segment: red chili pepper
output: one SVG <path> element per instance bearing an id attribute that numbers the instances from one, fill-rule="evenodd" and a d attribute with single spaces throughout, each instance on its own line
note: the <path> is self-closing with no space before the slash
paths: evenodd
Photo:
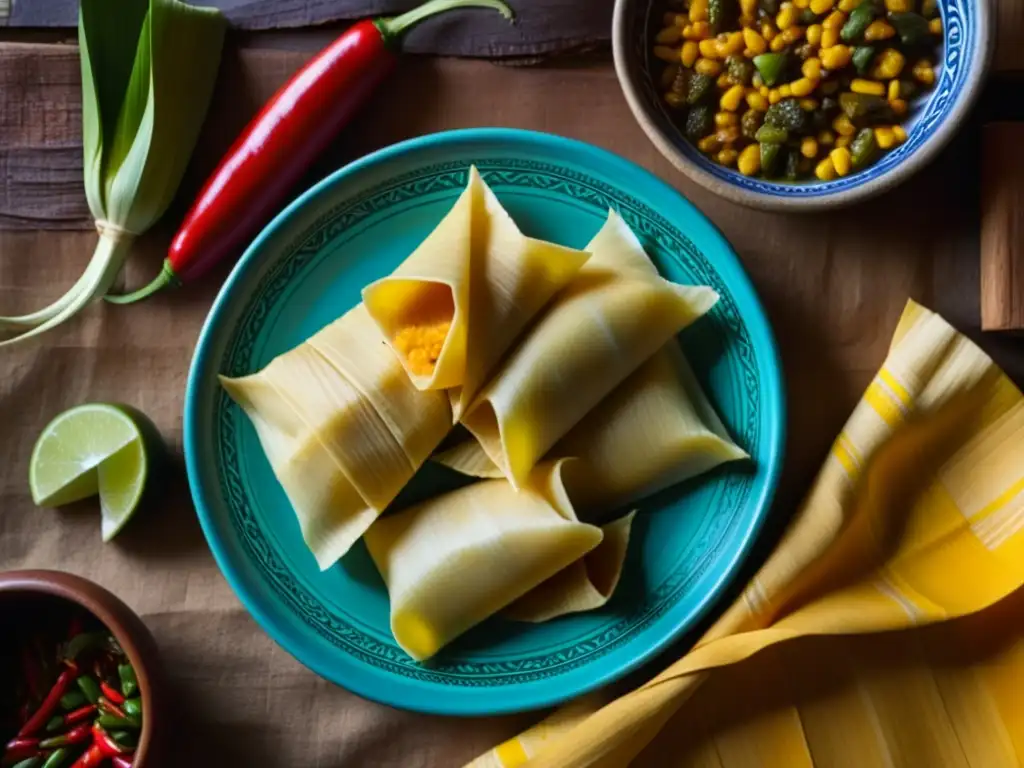
<path id="1" fill-rule="evenodd" d="M 92 728 L 94 743 L 102 751 L 105 756 L 110 757 L 129 754 L 135 750 L 121 746 L 98 725 L 94 724 Z"/>
<path id="2" fill-rule="evenodd" d="M 13 740 L 7 744 L 3 757 L 3 765 L 12 765 L 23 760 L 36 756 L 40 752 L 38 739 L 19 738 Z"/>
<path id="3" fill-rule="evenodd" d="M 43 749 L 53 749 L 74 744 L 78 744 L 87 742 L 92 732 L 92 726 L 88 723 L 82 723 L 66 733 L 61 735 L 52 737 L 39 742 L 39 747 Z"/>
<path id="4" fill-rule="evenodd" d="M 118 691 L 106 682 L 101 680 L 100 687 L 105 697 L 113 703 L 117 705 L 123 704 L 126 698 Z"/>
<path id="5" fill-rule="evenodd" d="M 107 759 L 108 755 L 101 749 L 97 743 L 93 743 L 69 768 L 97 768 Z"/>
<path id="6" fill-rule="evenodd" d="M 6 746 L 6 750 L 14 750 L 26 747 L 36 748 L 39 744 L 39 738 L 28 738 L 19 736 L 9 742 Z"/>
<path id="7" fill-rule="evenodd" d="M 55 715 L 47 726 L 47 731 L 52 732 L 61 728 L 83 722 L 88 719 L 98 711 L 96 705 L 91 704 L 87 704 L 63 715 Z"/>
<path id="8" fill-rule="evenodd" d="M 18 737 L 30 736 L 43 729 L 56 709 L 59 705 L 60 699 L 77 676 L 77 667 L 72 666 L 62 671 L 54 685 L 44 699 L 39 708 L 19 730 Z"/>
<path id="9" fill-rule="evenodd" d="M 123 719 L 129 719 L 128 717 L 122 708 L 116 705 L 105 697 L 101 696 L 98 700 L 98 708 L 102 711 Z"/>
<path id="10" fill-rule="evenodd" d="M 124 304 L 143 299 L 166 286 L 197 278 L 221 259 L 236 253 L 272 215 L 303 175 L 395 66 L 402 33 L 419 21 L 454 8 L 475 7 L 496 9 L 511 20 L 513 11 L 501 0 L 429 0 L 425 4 L 395 18 L 364 20 L 351 27 L 313 59 L 276 93 L 240 136 L 209 179 L 173 240 L 161 273 L 152 283 L 130 294 L 106 297 L 111 302 Z"/>

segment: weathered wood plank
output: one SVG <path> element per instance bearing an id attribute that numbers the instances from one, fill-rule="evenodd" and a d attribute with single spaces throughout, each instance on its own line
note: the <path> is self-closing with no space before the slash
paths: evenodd
<path id="1" fill-rule="evenodd" d="M 59 46 L 0 44 L 0 180 L 0 229 L 91 229 L 91 221 L 84 197 L 82 177 L 80 72 L 76 49 Z"/>
<path id="2" fill-rule="evenodd" d="M 480 57 L 528 56 L 567 50 L 590 43 L 607 41 L 610 34 L 613 0 L 511 0 L 517 12 L 517 23 L 511 26 L 493 11 L 454 11 L 439 18 L 426 21 L 407 35 L 403 47 L 409 52 Z M 220 7 L 236 29 L 255 30 L 307 27 L 382 15 L 393 15 L 417 4 L 417 0 L 203 0 L 204 4 Z M 73 27 L 77 22 L 78 0 L 14 0 L 8 24 L 15 27 Z"/>
<path id="3" fill-rule="evenodd" d="M 492 14 L 470 12 L 428 22 L 408 35 L 406 49 L 412 52 L 467 56 L 529 56 L 570 50 L 584 45 L 607 43 L 610 37 L 613 0 L 510 0 L 518 13 L 517 25 L 511 28 Z M 418 0 L 202 0 L 223 10 L 235 28 L 247 30 L 292 29 L 349 21 L 368 16 L 392 14 L 414 5 Z M 1024 3 L 1019 0 L 995 0 L 993 23 L 995 42 L 993 69 L 998 72 L 1024 71 Z M 0 25 L 4 24 L 4 5 L 9 5 L 8 25 L 21 28 L 72 27 L 76 24 L 78 0 L 12 0 L 0 0 Z"/>

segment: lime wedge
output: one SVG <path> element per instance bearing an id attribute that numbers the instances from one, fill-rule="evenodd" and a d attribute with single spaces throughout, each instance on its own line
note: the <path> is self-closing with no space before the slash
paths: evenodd
<path id="1" fill-rule="evenodd" d="M 29 483 L 35 504 L 45 507 L 57 507 L 99 494 L 102 515 L 102 537 L 105 542 L 113 538 L 129 520 L 139 505 L 153 464 L 153 457 L 160 447 L 158 432 L 150 420 L 138 411 L 123 405 L 103 404 L 85 404 L 64 412 L 50 422 L 37 440 L 30 462 Z"/>

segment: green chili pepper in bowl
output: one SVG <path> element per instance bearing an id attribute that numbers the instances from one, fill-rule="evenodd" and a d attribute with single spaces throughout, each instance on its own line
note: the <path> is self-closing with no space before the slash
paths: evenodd
<path id="1" fill-rule="evenodd" d="M 877 143 L 875 138 L 874 131 L 870 128 L 863 128 L 856 135 L 850 145 L 851 159 L 852 166 L 856 169 L 864 167 L 871 163 L 874 158 L 877 148 Z"/>
<path id="2" fill-rule="evenodd" d="M 138 692 L 138 684 L 134 669 L 130 664 L 120 664 L 118 667 L 118 674 L 121 681 L 121 690 L 125 697 L 132 697 Z"/>
<path id="3" fill-rule="evenodd" d="M 858 73 L 864 75 L 868 73 L 873 59 L 875 55 L 875 49 L 869 45 L 863 45 L 855 47 L 852 54 L 852 62 Z"/>
<path id="4" fill-rule="evenodd" d="M 840 32 L 840 38 L 845 42 L 849 43 L 861 40 L 865 31 L 876 16 L 876 10 L 871 0 L 865 0 L 853 10 Z"/>

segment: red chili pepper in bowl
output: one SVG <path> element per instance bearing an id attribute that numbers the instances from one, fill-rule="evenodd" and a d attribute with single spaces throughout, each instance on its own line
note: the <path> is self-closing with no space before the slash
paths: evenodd
<path id="1" fill-rule="evenodd" d="M 3 766 L 12 766 L 18 762 L 32 758 L 40 754 L 39 739 L 34 739 L 16 738 L 7 744 L 3 755 L 2 762 Z"/>
<path id="2" fill-rule="evenodd" d="M 84 743 L 89 740 L 92 730 L 92 725 L 88 723 L 82 723 L 66 733 L 48 738 L 39 742 L 40 749 L 53 749 L 70 745 Z"/>
<path id="3" fill-rule="evenodd" d="M 385 77 L 394 69 L 403 33 L 419 21 L 455 8 L 491 8 L 511 19 L 514 13 L 503 0 L 432 0 L 398 17 L 362 21 L 351 27 L 301 69 L 261 110 L 215 169 L 174 238 L 161 272 L 152 283 L 130 294 L 107 296 L 109 302 L 124 304 L 138 301 L 165 287 L 197 278 L 222 259 L 237 252 L 273 214 L 294 186 Z"/>
<path id="4" fill-rule="evenodd" d="M 131 754 L 134 750 L 123 746 L 117 743 L 103 728 L 95 723 L 92 727 L 93 743 L 101 750 L 105 756 L 110 757 Z"/>
<path id="5" fill-rule="evenodd" d="M 92 704 L 87 704 L 63 715 L 56 715 L 47 723 L 46 730 L 49 733 L 53 733 L 62 728 L 80 723 L 92 717 L 97 711 L 97 706 Z"/>
<path id="6" fill-rule="evenodd" d="M 75 666 L 64 669 L 38 709 L 21 728 L 18 733 L 19 738 L 33 735 L 44 728 L 59 705 L 61 697 L 66 693 L 68 686 L 76 679 L 78 672 Z"/>
<path id="7" fill-rule="evenodd" d="M 96 768 L 101 765 L 107 760 L 108 756 L 100 747 L 95 741 L 69 768 Z"/>
<path id="8" fill-rule="evenodd" d="M 98 709 L 103 712 L 117 717 L 124 720 L 129 720 L 128 716 L 122 708 L 112 702 L 104 696 L 101 696 L 97 703 Z"/>
<path id="9" fill-rule="evenodd" d="M 114 704 L 116 705 L 120 705 L 124 703 L 125 697 L 117 690 L 110 685 L 105 681 L 101 681 L 100 688 L 106 698 Z"/>

